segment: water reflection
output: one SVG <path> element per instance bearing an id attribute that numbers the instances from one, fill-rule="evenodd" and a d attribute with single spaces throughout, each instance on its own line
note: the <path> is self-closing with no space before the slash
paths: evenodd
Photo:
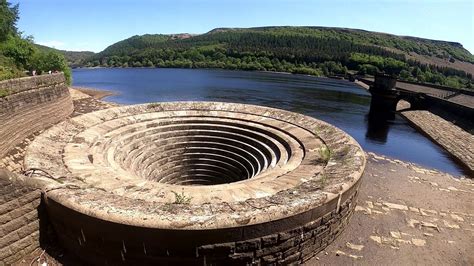
<path id="1" fill-rule="evenodd" d="M 390 127 L 390 123 L 386 116 L 376 114 L 369 112 L 370 113 L 366 115 L 367 125 L 366 138 L 373 141 L 378 143 L 383 144 L 387 142 L 388 135 Z"/>

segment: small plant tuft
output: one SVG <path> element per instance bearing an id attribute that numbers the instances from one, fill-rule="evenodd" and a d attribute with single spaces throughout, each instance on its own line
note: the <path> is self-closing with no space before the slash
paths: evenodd
<path id="1" fill-rule="evenodd" d="M 319 153 L 321 158 L 324 162 L 328 162 L 331 156 L 331 151 L 325 146 L 324 146 L 319 149 Z"/>
<path id="2" fill-rule="evenodd" d="M 322 189 L 323 188 L 326 186 L 327 182 L 327 178 L 326 174 L 322 174 L 321 177 L 320 181 Z"/>
<path id="3" fill-rule="evenodd" d="M 173 204 L 189 204 L 191 202 L 192 198 L 193 197 L 186 196 L 183 191 L 180 193 L 178 193 L 174 191 L 171 192 L 175 195 L 175 202 L 174 200 Z"/>
<path id="4" fill-rule="evenodd" d="M 158 103 L 151 103 L 149 104 L 148 104 L 147 108 L 150 109 L 154 109 L 160 106 Z"/>

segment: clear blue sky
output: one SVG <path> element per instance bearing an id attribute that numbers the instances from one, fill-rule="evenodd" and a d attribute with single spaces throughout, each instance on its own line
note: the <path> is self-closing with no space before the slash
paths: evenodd
<path id="1" fill-rule="evenodd" d="M 216 27 L 245 27 L 287 25 L 301 25 L 347 27 L 405 35 L 459 42 L 472 53 L 474 52 L 474 0 L 345 0 L 324 1 L 314 0 L 197 0 L 75 0 L 10 0 L 14 3 L 20 2 L 20 20 L 18 26 L 27 35 L 33 35 L 37 43 L 53 46 L 59 49 L 100 51 L 113 43 L 131 36 L 149 33 L 204 33 Z"/>

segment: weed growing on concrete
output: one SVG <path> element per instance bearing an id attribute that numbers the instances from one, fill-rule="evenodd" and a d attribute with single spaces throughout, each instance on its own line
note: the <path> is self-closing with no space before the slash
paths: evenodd
<path id="1" fill-rule="evenodd" d="M 193 197 L 186 196 L 184 193 L 184 191 L 180 193 L 178 193 L 174 191 L 171 192 L 175 195 L 175 202 L 174 200 L 173 204 L 189 204 L 191 202 L 192 198 Z"/>
<path id="2" fill-rule="evenodd" d="M 343 154 L 346 155 L 350 152 L 351 148 L 350 146 L 345 146 L 342 151 Z"/>
<path id="3" fill-rule="evenodd" d="M 321 187 L 324 188 L 326 186 L 327 182 L 327 178 L 326 174 L 322 174 L 321 177 L 320 181 L 321 183 Z"/>
<path id="4" fill-rule="evenodd" d="M 149 109 L 153 109 L 160 106 L 158 103 L 151 103 L 149 104 L 148 104 L 147 108 Z"/>
<path id="5" fill-rule="evenodd" d="M 319 153 L 321 158 L 324 162 L 328 162 L 331 156 L 331 151 L 325 146 L 324 146 L 319 149 Z"/>

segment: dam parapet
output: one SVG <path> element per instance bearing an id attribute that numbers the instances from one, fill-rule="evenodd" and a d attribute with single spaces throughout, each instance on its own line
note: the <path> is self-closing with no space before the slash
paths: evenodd
<path id="1" fill-rule="evenodd" d="M 44 129 L 63 120 L 73 112 L 74 107 L 69 92 L 64 75 L 61 73 L 29 77 L 8 80 L 0 82 L 0 158 L 2 158 L 13 148 L 27 137 L 34 133 Z"/>
<path id="2" fill-rule="evenodd" d="M 41 189 L 29 180 L 27 176 L 19 174 L 22 170 L 22 165 L 13 168 L 11 162 L 21 160 L 15 150 L 19 144 L 32 135 L 66 119 L 72 113 L 74 108 L 63 73 L 29 77 L 0 81 L 0 225 L 0 264 L 10 265 L 40 247 L 41 234 L 39 229 L 46 227 L 39 224 L 47 220 L 39 218 L 46 213 L 41 209 Z"/>

